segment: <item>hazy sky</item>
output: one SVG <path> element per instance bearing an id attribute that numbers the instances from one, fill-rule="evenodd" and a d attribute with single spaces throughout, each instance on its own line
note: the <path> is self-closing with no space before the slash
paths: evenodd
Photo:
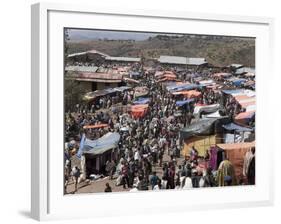
<path id="1" fill-rule="evenodd" d="M 70 40 L 80 40 L 99 39 L 103 39 L 105 38 L 110 39 L 129 40 L 127 39 L 139 40 L 143 40 L 147 39 L 152 36 L 156 36 L 158 34 L 151 33 L 131 32 L 110 31 L 96 30 L 90 30 L 72 29 L 68 29 Z"/>
<path id="2" fill-rule="evenodd" d="M 169 36 L 175 35 L 180 36 L 184 34 L 177 34 L 157 33 L 136 32 L 116 31 L 101 30 L 81 29 L 67 29 L 68 31 L 70 40 L 76 41 L 85 40 L 92 40 L 103 39 L 108 38 L 106 39 L 125 40 L 129 40 L 127 39 L 139 41 L 148 39 L 149 37 L 153 37 L 159 35 L 159 34 L 166 35 L 171 35 Z M 240 39 L 243 39 L 245 38 L 248 39 L 248 37 L 244 37 Z M 228 38 L 232 38 L 234 37 L 230 37 Z"/>

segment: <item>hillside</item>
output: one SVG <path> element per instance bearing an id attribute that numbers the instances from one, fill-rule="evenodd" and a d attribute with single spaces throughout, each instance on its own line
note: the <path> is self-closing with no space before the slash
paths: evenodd
<path id="1" fill-rule="evenodd" d="M 138 41 L 132 40 L 110 40 L 104 39 L 94 40 L 72 41 L 67 41 L 68 49 L 68 53 L 73 53 L 95 49 L 113 56 L 146 57 L 159 57 L 159 55 L 168 55 L 194 57 L 203 57 L 207 59 L 207 61 L 215 65 L 228 65 L 232 63 L 237 63 L 252 67 L 255 67 L 255 40 L 252 38 L 226 37 L 222 36 L 200 36 L 196 35 L 174 36 L 156 35 L 158 36 L 151 37 L 145 40 Z"/>

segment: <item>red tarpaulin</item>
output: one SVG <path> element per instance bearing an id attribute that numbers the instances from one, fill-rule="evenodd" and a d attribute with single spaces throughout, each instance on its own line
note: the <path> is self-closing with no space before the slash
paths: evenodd
<path id="1" fill-rule="evenodd" d="M 145 116 L 148 110 L 148 104 L 144 104 L 140 105 L 135 105 L 131 106 L 131 112 L 133 117 L 136 118 L 141 118 Z"/>

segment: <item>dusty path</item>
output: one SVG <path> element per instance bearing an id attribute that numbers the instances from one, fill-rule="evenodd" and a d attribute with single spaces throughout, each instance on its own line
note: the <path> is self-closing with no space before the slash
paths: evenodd
<path id="1" fill-rule="evenodd" d="M 123 186 L 117 186 L 115 185 L 116 179 L 110 180 L 109 177 L 105 177 L 105 178 L 94 181 L 90 183 L 85 183 L 85 182 L 78 184 L 78 191 L 74 193 L 76 194 L 83 193 L 100 193 L 104 192 L 106 182 L 107 183 L 109 183 L 112 188 L 112 191 L 115 192 L 129 191 L 131 189 L 125 188 L 127 189 L 123 189 Z M 157 165 L 153 166 L 153 171 L 156 171 L 157 175 L 161 178 L 163 174 L 162 166 L 161 168 L 158 163 Z M 75 183 L 71 182 L 67 185 L 66 194 L 70 194 L 74 192 L 74 184 Z M 170 159 L 166 151 L 163 158 L 163 163 L 168 162 Z M 181 158 L 177 158 L 177 163 L 179 164 L 182 162 L 183 158 L 182 156 Z M 151 190 L 151 186 L 149 186 L 149 190 Z"/>

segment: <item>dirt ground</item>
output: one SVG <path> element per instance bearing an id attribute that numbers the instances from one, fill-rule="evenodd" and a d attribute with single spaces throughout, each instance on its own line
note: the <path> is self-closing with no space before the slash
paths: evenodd
<path id="1" fill-rule="evenodd" d="M 117 186 L 115 185 L 116 181 L 116 179 L 110 180 L 109 176 L 104 178 L 100 179 L 86 183 L 86 182 L 79 183 L 77 192 L 74 192 L 75 188 L 74 184 L 71 180 L 68 184 L 66 188 L 66 194 L 71 194 L 90 193 L 100 193 L 104 192 L 106 182 L 107 183 L 109 183 L 112 189 L 112 192 L 119 192 L 132 190 L 129 188 L 123 189 L 123 186 Z M 163 172 L 162 167 L 159 166 L 159 164 L 155 164 L 152 169 L 157 172 L 158 177 L 162 178 Z M 170 159 L 166 151 L 163 157 L 163 163 L 168 162 Z M 177 164 L 181 164 L 182 160 L 183 162 L 183 157 L 179 158 L 177 158 Z M 149 190 L 151 190 L 151 186 L 149 186 Z"/>

